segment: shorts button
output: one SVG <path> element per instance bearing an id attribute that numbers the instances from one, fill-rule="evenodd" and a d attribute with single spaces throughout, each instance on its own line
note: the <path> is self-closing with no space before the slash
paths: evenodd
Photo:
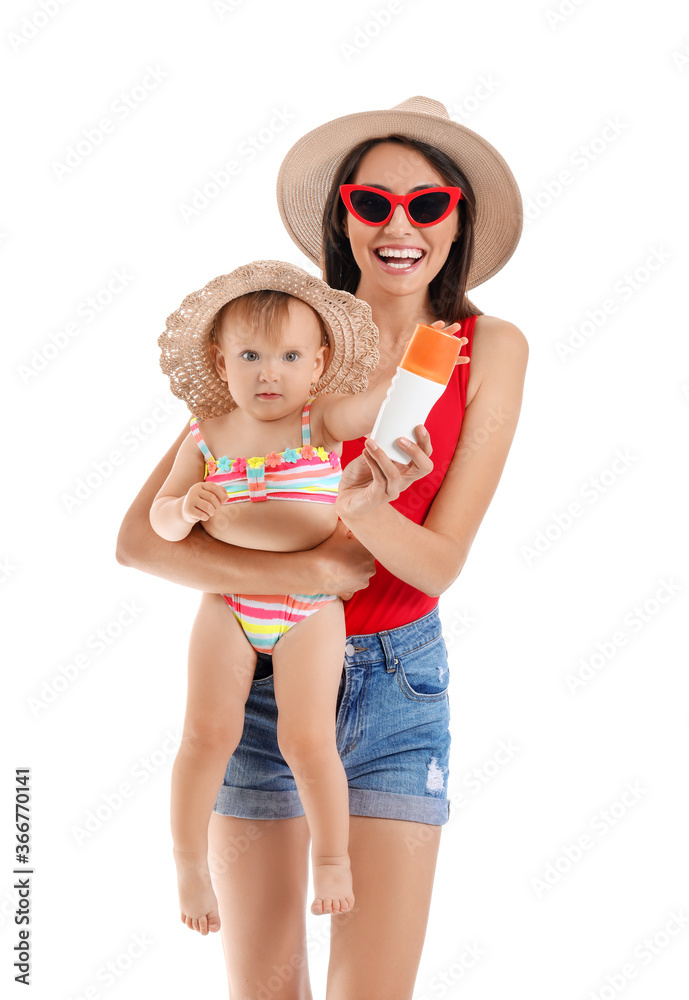
<path id="1" fill-rule="evenodd" d="M 347 643 L 345 647 L 345 654 L 349 656 L 352 656 L 355 652 L 355 648 L 353 644 L 351 643 Z"/>

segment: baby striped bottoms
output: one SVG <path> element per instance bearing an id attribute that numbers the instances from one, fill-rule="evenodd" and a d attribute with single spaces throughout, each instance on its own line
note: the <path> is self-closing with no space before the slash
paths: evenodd
<path id="1" fill-rule="evenodd" d="M 337 599 L 337 595 L 304 595 L 300 594 L 284 595 L 257 595 L 223 594 L 224 599 L 232 610 L 255 651 L 270 654 L 278 641 L 294 625 L 315 613 L 323 607 Z"/>

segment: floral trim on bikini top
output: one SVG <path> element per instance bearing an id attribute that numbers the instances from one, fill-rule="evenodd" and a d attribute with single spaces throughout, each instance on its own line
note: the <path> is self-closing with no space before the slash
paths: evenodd
<path id="1" fill-rule="evenodd" d="M 224 456 L 216 461 L 212 459 L 206 461 L 207 476 L 214 476 L 218 472 L 238 472 L 243 473 L 247 468 L 258 469 L 264 466 L 269 469 L 276 469 L 285 464 L 296 464 L 301 459 L 308 461 L 317 456 L 322 462 L 328 462 L 334 470 L 340 466 L 340 459 L 336 452 L 327 453 L 323 447 L 313 448 L 310 444 L 296 449 L 287 449 L 280 453 L 272 452 L 264 457 L 239 457 L 232 459 Z"/>
<path id="2" fill-rule="evenodd" d="M 260 456 L 230 458 L 226 455 L 216 461 L 202 437 L 195 417 L 190 420 L 192 434 L 206 460 L 204 479 L 217 482 L 225 488 L 228 494 L 227 502 L 256 501 L 272 499 L 297 500 L 324 503 L 335 503 L 342 471 L 339 456 L 333 450 L 329 453 L 322 447 L 314 448 L 310 443 L 309 412 L 312 397 L 307 402 L 302 413 L 302 447 Z"/>

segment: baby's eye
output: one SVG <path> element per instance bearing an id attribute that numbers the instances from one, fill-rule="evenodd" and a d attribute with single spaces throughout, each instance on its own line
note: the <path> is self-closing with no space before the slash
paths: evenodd
<path id="1" fill-rule="evenodd" d="M 258 359 L 258 354 L 254 351 L 248 350 L 242 353 L 242 358 L 249 361 L 254 361 Z"/>
<path id="2" fill-rule="evenodd" d="M 298 352 L 294 351 L 290 351 L 285 354 L 285 359 L 289 361 L 296 361 L 299 357 Z"/>

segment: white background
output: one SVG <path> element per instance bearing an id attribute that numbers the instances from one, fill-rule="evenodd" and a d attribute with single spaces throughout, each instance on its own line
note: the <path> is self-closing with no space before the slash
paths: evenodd
<path id="1" fill-rule="evenodd" d="M 121 518 L 146 476 L 184 426 L 186 410 L 173 399 L 158 366 L 157 336 L 184 295 L 243 262 L 270 257 L 308 264 L 282 229 L 273 189 L 281 160 L 296 139 L 324 121 L 356 111 L 389 107 L 417 93 L 431 96 L 500 149 L 520 184 L 529 220 L 509 266 L 470 296 L 483 311 L 518 324 L 531 344 L 521 423 L 499 487 L 459 579 L 440 601 L 452 667 L 451 818 L 443 832 L 432 910 L 414 999 L 461 996 L 473 1000 L 528 996 L 532 1000 L 678 999 L 687 995 L 687 713 L 686 430 L 689 414 L 686 298 L 688 18 L 684 5 L 668 0 L 633 5 L 616 0 L 545 2 L 360 2 L 234 0 L 218 11 L 211 2 L 46 0 L 5 3 L 2 12 L 2 192 L 0 259 L 4 279 L 2 565 L 3 662 L 0 905 L 0 975 L 13 977 L 13 768 L 33 768 L 33 994 L 39 1000 L 76 1000 L 89 985 L 108 998 L 227 996 L 220 938 L 193 935 L 179 923 L 168 823 L 169 774 L 184 707 L 186 643 L 199 595 L 115 563 L 115 541 Z M 308 916 L 314 997 L 323 998 L 328 953 L 326 920 Z M 188 222 L 180 209 L 232 158 L 242 172 Z M 56 166 L 105 117 L 114 128 L 69 171 Z M 280 111 L 287 121 L 250 160 L 246 146 Z M 83 302 L 98 293 L 110 300 L 87 322 Z M 70 683 L 56 682 L 80 654 L 89 660 Z M 109 816 L 105 801 L 124 783 L 129 795 Z M 110 960 L 129 966 L 108 986 L 102 971 Z M 79 842 L 78 831 L 97 809 L 105 818 Z M 124 118 L 120 94 L 145 96 Z M 127 274 L 125 287 L 104 293 L 115 270 Z M 575 694 L 566 681 L 594 659 Z M 140 958 L 126 957 L 137 934 L 147 943 Z M 94 634 L 109 626 L 112 637 L 99 653 Z M 578 330 L 579 345 L 563 358 L 558 351 Z M 481 957 L 465 971 L 469 946 Z"/>

